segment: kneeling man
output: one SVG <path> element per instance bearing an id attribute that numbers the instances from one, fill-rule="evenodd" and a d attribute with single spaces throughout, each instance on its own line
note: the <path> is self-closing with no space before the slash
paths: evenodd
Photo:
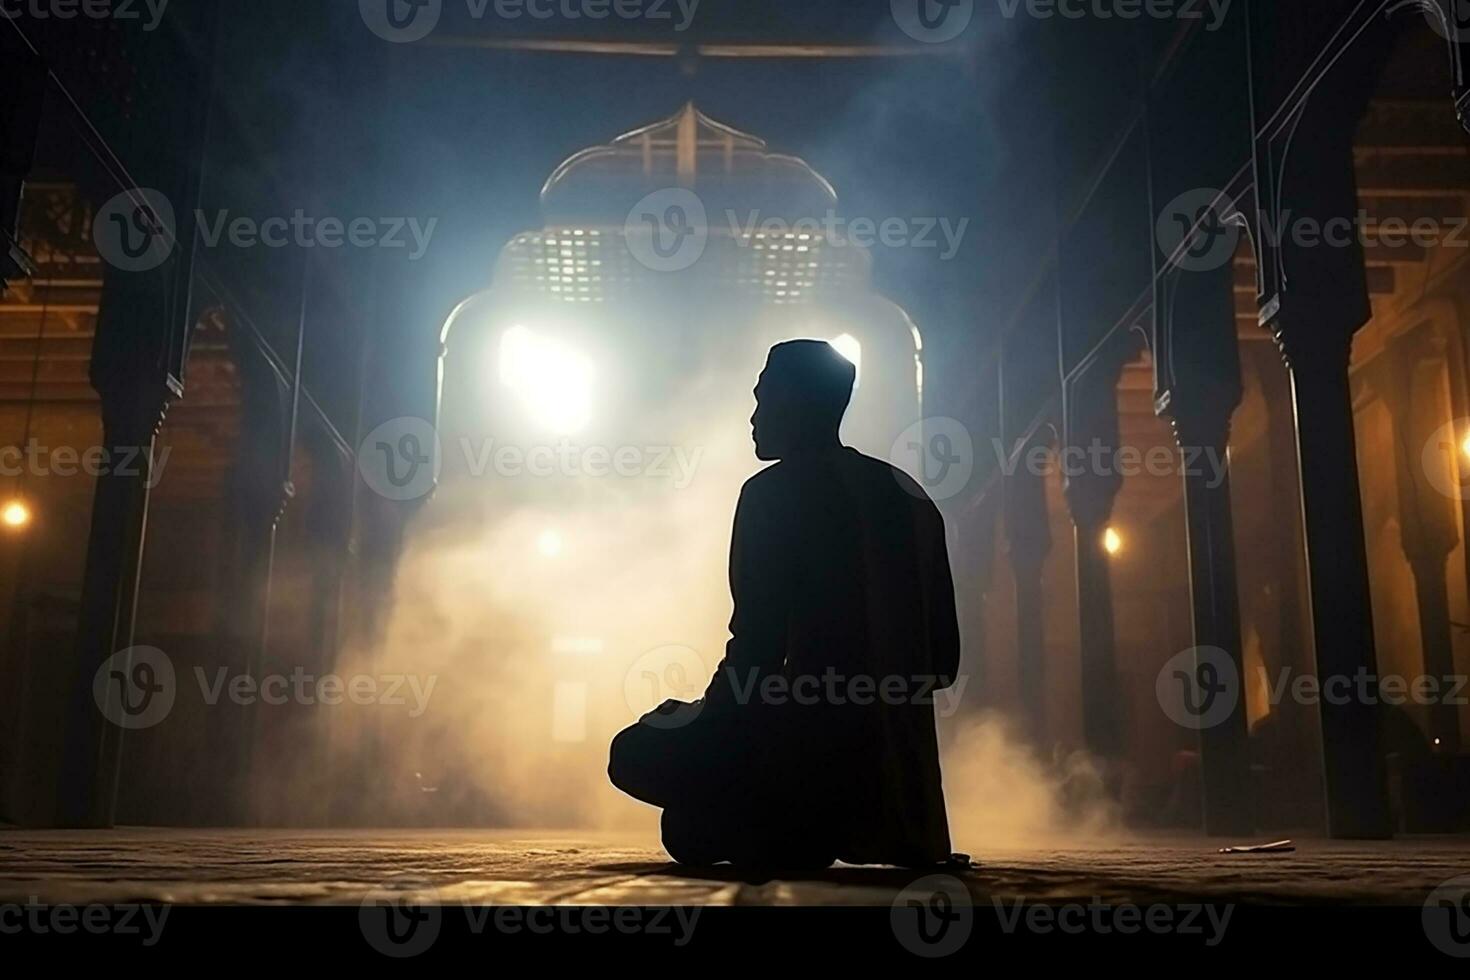
<path id="1" fill-rule="evenodd" d="M 753 431 L 757 458 L 776 463 L 745 483 L 736 514 L 729 564 L 734 610 L 726 653 L 701 701 L 666 703 L 614 738 L 608 772 L 614 784 L 635 798 L 662 808 L 664 847 L 680 863 L 824 867 L 835 861 L 920 867 L 941 863 L 951 855 L 934 716 L 934 694 L 955 682 L 960 652 L 954 597 L 942 516 L 922 488 L 900 470 L 841 445 L 838 433 L 855 385 L 855 367 L 826 342 L 798 341 L 774 347 L 757 386 Z"/>

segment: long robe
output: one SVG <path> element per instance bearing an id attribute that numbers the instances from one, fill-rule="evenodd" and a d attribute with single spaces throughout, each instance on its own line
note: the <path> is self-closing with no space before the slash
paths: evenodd
<path id="1" fill-rule="evenodd" d="M 943 519 L 931 499 L 904 473 L 885 463 L 844 447 L 784 460 L 754 476 L 741 491 L 729 562 L 734 608 L 726 654 L 703 699 L 707 722 L 748 718 L 767 771 L 789 773 L 784 805 L 818 815 L 840 858 L 849 862 L 921 865 L 949 857 L 950 843 L 941 779 L 933 694 L 955 683 L 959 658 L 959 635 Z"/>

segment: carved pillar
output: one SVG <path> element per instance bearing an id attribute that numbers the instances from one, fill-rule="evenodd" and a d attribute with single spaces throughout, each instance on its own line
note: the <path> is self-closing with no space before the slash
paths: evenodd
<path id="1" fill-rule="evenodd" d="M 1282 351 L 1292 375 L 1313 632 L 1319 681 L 1353 686 L 1356 676 L 1378 677 L 1351 401 L 1348 385 L 1348 337 L 1333 343 L 1320 334 L 1314 343 L 1283 341 Z M 1390 834 L 1383 763 L 1379 751 L 1376 710 L 1370 703 L 1354 698 L 1322 698 L 1320 709 L 1330 834 L 1338 838 L 1379 837 Z M 1326 308 L 1301 309 L 1303 333 L 1310 332 L 1309 317 L 1325 318 Z M 1299 308 L 1294 304 L 1283 304 L 1283 320 Z M 1333 328 L 1321 324 L 1322 335 Z"/>
<path id="2" fill-rule="evenodd" d="M 1291 231 L 1310 219 L 1319 229 L 1354 222 L 1357 204 L 1352 148 L 1354 128 L 1376 70 L 1350 61 L 1334 75 L 1333 98 L 1317 98 L 1310 110 L 1302 106 L 1257 148 L 1257 180 L 1262 208 L 1257 231 L 1262 279 L 1262 321 L 1275 339 L 1291 375 L 1313 635 L 1319 681 L 1355 690 L 1358 676 L 1378 677 L 1348 368 L 1353 335 L 1371 316 L 1361 239 L 1352 233 L 1332 244 L 1300 242 Z M 1329 833 L 1337 838 L 1376 838 L 1391 835 L 1384 762 L 1379 749 L 1376 691 L 1368 697 L 1321 697 L 1320 709 Z"/>
<path id="3" fill-rule="evenodd" d="M 291 395 L 265 354 L 245 330 L 231 331 L 231 339 L 241 384 L 241 426 L 236 458 L 230 482 L 228 553 L 228 601 L 220 627 L 220 656 L 227 661 L 232 671 L 260 680 L 268 650 L 272 585 L 278 525 L 295 492 L 290 481 L 287 435 Z M 252 818 L 253 774 L 259 718 L 258 705 L 242 706 L 222 701 L 210 715 L 212 755 L 220 761 L 210 819 L 221 824 L 248 824 Z"/>
<path id="4" fill-rule="evenodd" d="M 1246 713 L 1237 572 L 1228 462 L 1230 420 L 1243 395 L 1235 320 L 1232 263 L 1215 270 L 1178 272 L 1169 278 L 1165 302 L 1156 305 L 1156 337 L 1161 338 L 1156 361 L 1159 414 L 1170 418 L 1185 461 L 1183 478 L 1189 561 L 1193 643 L 1196 648 L 1223 650 L 1235 667 L 1234 703 L 1228 716 L 1199 730 L 1206 834 L 1239 835 L 1254 830 L 1249 776 L 1250 750 Z M 1204 661 L 1198 661 L 1197 670 L 1207 670 Z M 1206 458 L 1221 465 L 1203 465 Z"/>
<path id="5" fill-rule="evenodd" d="M 1019 691 L 1024 723 L 1032 740 L 1039 743 L 1046 733 L 1045 696 L 1045 644 L 1042 578 L 1044 565 L 1052 544 L 1044 475 L 1034 464 L 1047 449 L 1040 439 L 1034 439 L 1023 448 L 1011 474 L 1004 478 L 1003 485 L 1007 552 L 1015 586 L 1018 670 Z"/>
<path id="6" fill-rule="evenodd" d="M 98 327 L 99 352 L 94 352 L 93 378 L 102 402 L 103 444 L 114 459 L 130 458 L 137 451 L 139 466 L 115 469 L 97 478 L 80 605 L 63 770 L 60 780 L 56 823 L 68 827 L 104 827 L 112 824 L 117 794 L 123 730 L 105 717 L 93 698 L 93 677 L 110 657 L 131 647 L 147 521 L 154 441 L 175 389 L 146 367 L 135 350 L 133 357 L 117 357 L 117 338 L 147 336 L 148 319 L 159 299 L 150 279 L 122 272 L 109 276 Z M 130 678 L 131 662 L 113 665 Z"/>
<path id="7" fill-rule="evenodd" d="M 1102 758 L 1115 758 L 1122 748 L 1117 687 L 1115 638 L 1110 559 L 1103 542 L 1121 481 L 1116 466 L 1094 467 L 1092 449 L 1099 446 L 1109 460 L 1119 445 L 1118 414 L 1116 388 L 1122 368 L 1121 358 L 1113 365 L 1098 363 L 1070 384 L 1066 393 L 1067 432 L 1064 452 L 1071 451 L 1065 462 L 1065 494 L 1074 525 L 1080 641 L 1084 741 L 1090 751 Z"/>
<path id="8" fill-rule="evenodd" d="M 1378 677 L 1348 366 L 1354 333 L 1372 317 L 1362 240 L 1355 230 L 1358 205 L 1353 140 L 1392 47 L 1364 34 L 1354 39 L 1311 86 L 1293 95 L 1295 101 L 1274 114 L 1255 142 L 1253 160 L 1257 205 L 1253 228 L 1260 273 L 1260 321 L 1276 342 L 1291 376 L 1313 638 L 1319 682 L 1357 689 L 1358 677 Z M 1319 705 L 1329 834 L 1338 838 L 1382 838 L 1392 833 L 1384 759 L 1380 751 L 1376 689 L 1364 697 L 1321 697 Z M 1321 236 L 1301 235 L 1310 223 Z"/>
<path id="9" fill-rule="evenodd" d="M 1386 376 L 1379 378 L 1393 421 L 1401 547 L 1414 575 L 1424 673 L 1443 684 L 1455 673 L 1446 568 L 1449 557 L 1458 543 L 1455 503 L 1438 488 L 1425 468 L 1424 445 L 1443 424 L 1443 407 L 1438 397 L 1439 377 L 1447 366 L 1442 342 L 1424 336 L 1422 331 L 1393 344 L 1387 353 Z M 1450 698 L 1436 698 L 1429 708 L 1429 737 L 1439 752 L 1457 753 L 1460 741 L 1458 707 Z M 1455 431 L 1450 430 L 1450 465 L 1455 466 L 1461 454 Z"/>
<path id="10" fill-rule="evenodd" d="M 108 268 L 91 356 L 90 381 L 100 397 L 104 447 L 115 452 L 114 461 L 137 456 L 141 463 L 97 478 L 83 582 L 56 820 L 66 826 L 108 826 L 115 813 L 123 729 L 106 720 L 93 696 L 93 677 L 108 659 L 132 646 L 140 567 L 145 543 L 154 441 L 171 400 L 183 394 L 186 367 L 196 322 L 193 291 L 197 238 L 196 215 L 202 189 L 212 93 L 213 41 L 219 20 L 218 5 L 185 5 L 160 33 L 168 44 L 138 64 L 139 77 L 132 89 L 119 89 L 118 99 L 100 104 L 101 113 L 122 102 L 130 104 L 130 125 L 111 134 L 124 142 L 109 146 L 85 114 L 93 106 L 73 107 L 82 117 L 83 139 L 93 153 L 127 165 L 125 171 L 108 170 L 106 180 L 93 188 L 97 193 L 138 192 L 139 187 L 159 187 L 176 208 L 176 227 L 154 226 L 146 245 L 165 249 L 164 261 L 143 272 Z M 131 664 L 114 664 L 135 685 L 151 682 L 131 672 Z M 129 694 L 122 683 L 108 689 L 121 698 Z"/>
<path id="11" fill-rule="evenodd" d="M 265 479 L 253 479 L 244 489 L 241 508 L 243 540 L 241 572 L 243 580 L 240 628 L 236 635 L 240 641 L 246 675 L 260 683 L 266 670 L 271 638 L 271 613 L 278 531 L 281 519 L 294 496 L 294 488 L 289 480 L 275 479 L 282 451 L 278 444 L 274 456 L 263 458 Z M 231 800 L 233 823 L 250 825 L 256 822 L 256 766 L 260 751 L 262 709 L 258 701 L 245 707 L 237 733 L 238 745 L 236 776 L 238 782 Z"/>
<path id="12" fill-rule="evenodd" d="M 1276 504 L 1267 531 L 1271 541 L 1266 590 L 1275 603 L 1278 617 L 1272 636 L 1280 659 L 1276 666 L 1297 675 L 1310 674 L 1314 665 L 1302 577 L 1298 574 L 1306 553 L 1296 503 L 1300 498 L 1294 415 L 1289 374 L 1282 369 L 1278 352 L 1263 344 L 1248 344 L 1241 352 L 1252 360 L 1266 410 L 1267 500 Z M 1310 760 L 1314 771 L 1318 766 L 1319 736 L 1315 708 L 1288 698 L 1271 708 L 1279 718 L 1295 759 Z M 1324 812 L 1321 781 L 1311 781 L 1292 795 L 1293 811 L 1302 825 L 1320 821 Z M 1285 764 L 1285 757 L 1277 753 L 1271 764 Z"/>
<path id="13" fill-rule="evenodd" d="M 1462 300 L 1450 304 L 1448 308 L 1452 313 L 1454 326 L 1442 340 L 1446 351 L 1450 392 L 1450 415 L 1461 423 L 1470 416 L 1470 360 L 1470 347 L 1459 332 L 1458 324 L 1470 323 L 1470 303 Z M 1470 486 L 1470 458 L 1458 446 L 1450 448 L 1460 487 L 1458 506 L 1461 527 L 1470 529 L 1470 493 L 1462 489 Z M 1470 546 L 1464 549 L 1463 564 L 1466 584 L 1470 586 Z M 1455 433 L 1463 439 L 1465 434 L 1456 428 Z"/>
<path id="14" fill-rule="evenodd" d="M 46 66 L 10 31 L 0 31 L 0 84 L 6 89 L 6 98 L 0 101 L 0 297 L 6 294 L 7 284 L 31 273 L 34 263 L 19 245 L 19 223 L 24 182 L 32 169 L 46 82 Z M 23 660 L 25 645 L 21 641 L 25 619 L 16 597 L 30 535 L 22 535 L 0 546 L 0 580 L 8 584 L 0 602 L 0 666 L 8 678 L 7 689 L 0 697 L 0 819 L 14 818 L 17 788 L 10 774 L 16 772 L 22 745 L 20 719 L 24 716 L 17 699 L 22 696 L 29 664 Z"/>

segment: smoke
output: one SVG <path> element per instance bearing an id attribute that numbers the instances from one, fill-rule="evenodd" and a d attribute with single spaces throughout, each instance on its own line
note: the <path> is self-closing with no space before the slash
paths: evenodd
<path id="1" fill-rule="evenodd" d="M 947 744 L 943 754 L 944 779 L 953 843 L 957 849 L 983 854 L 987 848 L 1105 839 L 1120 832 L 1120 816 L 1117 804 L 1105 790 L 1101 771 L 1084 752 L 1061 753 L 1047 761 L 1017 735 L 1009 721 L 992 714 L 960 722 L 959 730 Z"/>
<path id="2" fill-rule="evenodd" d="M 740 486 L 758 467 L 749 442 L 750 389 L 759 360 L 689 378 L 656 419 L 641 413 L 638 429 L 659 435 L 630 444 L 594 435 L 578 440 L 495 439 L 485 472 L 472 476 L 446 458 L 446 483 L 409 534 L 382 640 L 347 657 L 341 672 L 439 678 L 428 710 L 418 719 L 382 706 L 356 713 L 336 740 L 371 784 L 377 822 L 656 830 L 656 813 L 615 791 L 606 778 L 607 750 L 614 735 L 667 698 L 699 697 L 722 655 L 731 610 L 726 571 L 731 524 Z M 496 462 L 495 449 L 558 451 L 553 473 L 536 477 L 525 463 L 510 473 Z M 446 452 L 482 456 L 485 434 L 470 425 L 441 432 Z M 611 472 L 605 460 L 623 451 L 622 471 Z"/>
<path id="3" fill-rule="evenodd" d="M 643 471 L 594 476 L 580 463 L 591 446 L 616 452 L 620 446 L 596 433 L 571 446 L 583 454 L 549 475 L 506 474 L 494 461 L 478 476 L 447 457 L 445 483 L 410 530 L 382 640 L 345 658 L 338 672 L 374 676 L 409 675 L 434 693 L 422 715 L 382 704 L 337 713 L 334 754 L 364 788 L 365 809 L 351 819 L 363 823 L 634 830 L 654 842 L 657 813 L 615 791 L 606 777 L 607 749 L 615 734 L 667 698 L 698 698 L 722 654 L 731 607 L 726 576 L 731 522 L 740 486 L 758 467 L 749 441 L 750 391 L 767 345 L 763 341 L 728 353 L 721 365 L 690 376 L 659 400 L 660 407 L 638 409 L 638 432 L 658 435 L 623 448 L 642 450 Z M 1101 833 L 1113 826 L 1097 772 L 1080 756 L 1041 761 L 997 718 L 964 719 L 945 749 L 945 783 L 955 844 L 981 851 L 996 843 Z M 446 453 L 479 456 L 485 434 L 462 405 L 441 433 Z M 875 439 L 849 430 L 847 440 L 872 453 Z M 533 442 L 496 439 L 495 446 L 529 450 Z M 692 476 L 671 459 L 699 460 Z M 865 385 L 858 397 L 879 397 Z"/>

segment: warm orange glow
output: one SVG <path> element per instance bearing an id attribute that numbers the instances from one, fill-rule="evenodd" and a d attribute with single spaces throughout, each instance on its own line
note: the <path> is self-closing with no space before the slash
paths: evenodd
<path id="1" fill-rule="evenodd" d="M 1462 441 L 1460 447 L 1462 454 L 1469 458 L 1470 458 L 1470 433 L 1467 433 Z"/>
<path id="2" fill-rule="evenodd" d="M 1103 544 L 1106 551 L 1109 555 L 1116 555 L 1120 553 L 1123 547 L 1123 540 L 1117 531 L 1113 527 L 1108 527 L 1105 531 L 1103 537 Z"/>
<path id="3" fill-rule="evenodd" d="M 12 500 L 0 508 L 0 519 L 7 528 L 18 529 L 23 528 L 30 524 L 32 517 L 31 511 L 24 502 L 17 500 Z"/>

